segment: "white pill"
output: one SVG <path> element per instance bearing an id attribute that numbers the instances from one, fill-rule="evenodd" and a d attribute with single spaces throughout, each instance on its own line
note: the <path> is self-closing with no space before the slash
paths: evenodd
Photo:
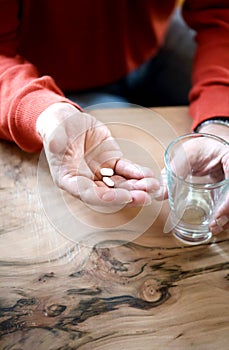
<path id="1" fill-rule="evenodd" d="M 102 179 L 105 184 L 109 187 L 114 187 L 114 181 L 109 177 L 105 177 L 107 176 L 103 177 L 103 179 Z"/>
<path id="2" fill-rule="evenodd" d="M 101 168 L 100 173 L 101 175 L 107 177 L 107 176 L 109 177 L 114 175 L 114 172 L 112 168 Z"/>

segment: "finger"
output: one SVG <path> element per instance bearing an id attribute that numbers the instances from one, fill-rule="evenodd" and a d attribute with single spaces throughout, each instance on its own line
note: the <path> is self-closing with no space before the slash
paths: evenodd
<path id="1" fill-rule="evenodd" d="M 227 189 L 227 192 L 225 192 L 220 200 L 221 204 L 216 207 L 213 219 L 209 226 L 209 227 L 213 234 L 217 234 L 221 232 L 227 227 L 229 220 L 229 189 Z"/>
<path id="2" fill-rule="evenodd" d="M 121 188 L 129 190 L 140 190 L 148 192 L 153 192 L 159 190 L 160 186 L 160 184 L 158 180 L 154 178 L 144 178 L 139 180 L 135 179 L 126 180 L 126 179 L 120 176 L 113 176 L 111 177 L 115 184 L 116 189 L 117 188 Z"/>
<path id="3" fill-rule="evenodd" d="M 222 198 L 218 199 L 220 200 L 220 204 L 218 205 L 217 206 L 215 210 L 213 219 L 209 226 L 209 228 L 213 234 L 218 234 L 222 232 L 226 229 L 229 228 L 229 183 L 225 189 L 224 188 L 224 193 L 222 193 Z M 224 179 L 229 179 L 229 153 L 227 150 L 222 157 L 221 162 L 224 174 Z"/>
<path id="4" fill-rule="evenodd" d="M 97 206 L 114 206 L 125 205 L 132 202 L 132 197 L 129 191 L 127 191 L 123 189 L 117 189 L 100 186 L 102 187 L 99 187 L 93 186 L 95 187 L 90 187 L 85 191 L 81 194 L 81 200 L 86 203 Z"/>
<path id="5" fill-rule="evenodd" d="M 117 161 L 121 156 L 122 158 L 122 153 L 118 145 L 114 139 L 112 138 L 108 138 L 100 143 L 100 144 L 93 148 L 89 149 L 85 155 L 85 160 L 97 179 L 101 179 L 100 169 L 105 167 L 114 169 Z"/>
<path id="6" fill-rule="evenodd" d="M 133 201 L 126 205 L 129 207 L 140 206 L 146 206 L 151 204 L 152 202 L 150 195 L 146 192 L 138 190 L 134 190 L 132 191 L 131 192 L 132 200 Z"/>
<path id="7" fill-rule="evenodd" d="M 222 158 L 222 164 L 226 180 L 227 179 L 229 179 L 229 152 L 227 152 L 227 154 L 226 152 Z"/>
<path id="8" fill-rule="evenodd" d="M 154 177 L 154 174 L 152 170 L 146 167 L 143 167 L 139 165 L 130 162 L 130 161 L 123 159 L 119 159 L 116 163 L 115 169 L 115 173 L 128 179 L 141 179 L 145 177 Z"/>
<path id="9" fill-rule="evenodd" d="M 103 181 L 97 180 L 93 182 L 95 183 L 97 187 L 108 187 Z"/>
<path id="10" fill-rule="evenodd" d="M 62 178 L 61 182 L 58 186 L 77 198 L 81 199 L 84 202 L 88 204 L 101 206 L 110 205 L 108 206 L 124 205 L 128 203 L 132 202 L 132 196 L 130 192 L 124 189 L 119 189 L 109 188 L 106 186 L 97 186 L 95 182 L 87 178 L 79 176 L 71 177 L 67 177 Z"/>
<path id="11" fill-rule="evenodd" d="M 225 216 L 222 216 L 224 217 L 220 217 L 217 221 L 217 219 L 212 222 L 210 226 L 210 229 L 213 234 L 216 235 L 220 233 L 229 228 L 229 218 Z"/>

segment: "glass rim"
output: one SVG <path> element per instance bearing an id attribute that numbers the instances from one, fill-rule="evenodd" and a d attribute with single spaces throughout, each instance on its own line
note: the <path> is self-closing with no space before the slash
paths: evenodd
<path id="1" fill-rule="evenodd" d="M 202 137 L 207 137 L 215 140 L 220 142 L 222 144 L 229 147 L 229 142 L 228 142 L 222 138 L 221 137 L 206 133 L 196 133 L 192 132 L 194 133 L 187 133 L 180 136 L 179 136 L 172 141 L 170 142 L 165 151 L 164 158 L 164 159 L 166 170 L 176 178 L 182 182 L 188 184 L 190 187 L 202 189 L 211 189 L 223 186 L 226 184 L 229 184 L 229 179 L 225 179 L 221 181 L 214 183 L 209 183 L 205 184 L 201 183 L 192 183 L 186 180 L 182 177 L 178 175 L 175 174 L 170 165 L 170 163 L 168 157 L 169 152 L 173 146 L 182 140 L 187 139 Z"/>

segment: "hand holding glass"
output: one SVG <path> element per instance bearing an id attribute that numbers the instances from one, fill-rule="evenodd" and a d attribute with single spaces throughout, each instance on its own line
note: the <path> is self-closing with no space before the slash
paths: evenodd
<path id="1" fill-rule="evenodd" d="M 217 209 L 226 199 L 229 194 L 229 180 L 223 165 L 223 161 L 224 157 L 228 156 L 229 148 L 229 144 L 221 138 L 208 134 L 193 134 L 182 135 L 170 143 L 165 153 L 165 160 L 169 201 L 171 211 L 170 216 L 174 236 L 186 244 L 198 244 L 206 242 L 210 240 L 212 236 L 209 226 Z"/>

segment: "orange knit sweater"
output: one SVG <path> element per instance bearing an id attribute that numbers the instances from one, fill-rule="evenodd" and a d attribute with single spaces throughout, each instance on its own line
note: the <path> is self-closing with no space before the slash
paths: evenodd
<path id="1" fill-rule="evenodd" d="M 23 149 L 30 152 L 39 150 L 42 146 L 41 140 L 35 129 L 36 120 L 40 113 L 51 104 L 60 101 L 68 101 L 62 91 L 69 90 L 81 90 L 104 85 L 122 77 L 156 53 L 162 43 L 168 24 L 169 18 L 175 6 L 176 0 L 38 0 L 0 0 L 0 138 L 14 141 Z M 183 12 L 186 22 L 197 31 L 198 48 L 193 71 L 193 87 L 190 93 L 190 113 L 194 120 L 193 127 L 206 118 L 229 115 L 229 11 L 228 0 L 187 0 L 184 4 Z"/>

